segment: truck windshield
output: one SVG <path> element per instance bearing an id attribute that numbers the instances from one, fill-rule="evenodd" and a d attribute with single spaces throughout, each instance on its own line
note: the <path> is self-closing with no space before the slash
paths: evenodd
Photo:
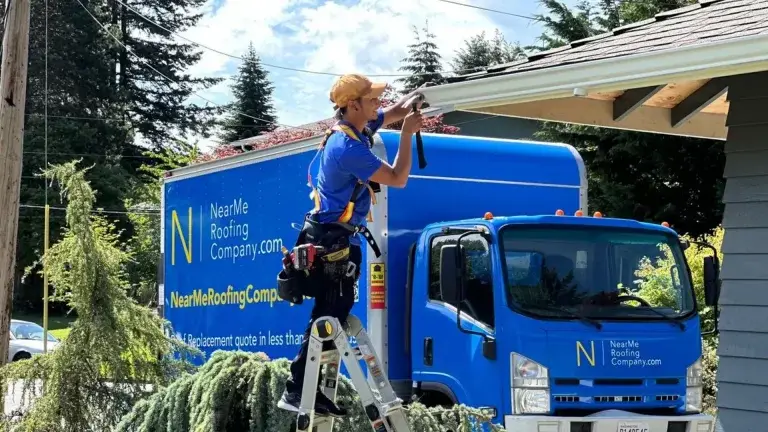
<path id="1" fill-rule="evenodd" d="M 541 318 L 572 318 L 576 316 L 595 319 L 661 320 L 685 316 L 695 308 L 692 289 L 682 251 L 675 237 L 659 232 L 599 227 L 535 227 L 507 226 L 501 230 L 501 252 L 505 259 L 506 294 L 510 305 Z"/>

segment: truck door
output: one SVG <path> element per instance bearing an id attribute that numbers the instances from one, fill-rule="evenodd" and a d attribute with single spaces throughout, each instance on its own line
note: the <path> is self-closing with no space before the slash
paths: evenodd
<path id="1" fill-rule="evenodd" d="M 468 333 L 457 327 L 457 304 L 441 299 L 439 278 L 441 245 L 456 244 L 459 234 L 444 234 L 436 230 L 429 238 L 429 244 L 417 261 L 414 282 L 412 321 L 412 351 L 413 379 L 423 383 L 422 389 L 450 390 L 456 402 L 479 408 L 494 408 L 498 413 L 502 413 L 502 385 L 506 382 L 500 369 L 500 361 L 484 355 L 483 345 L 484 335 L 494 337 L 495 329 L 492 252 L 487 241 L 479 234 L 466 235 L 461 240 L 466 252 L 465 300 L 461 303 L 461 327 L 479 334 Z"/>

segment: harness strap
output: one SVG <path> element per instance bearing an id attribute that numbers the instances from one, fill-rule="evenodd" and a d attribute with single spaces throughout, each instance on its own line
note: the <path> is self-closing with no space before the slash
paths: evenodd
<path id="1" fill-rule="evenodd" d="M 341 222 L 333 223 L 344 228 L 352 233 L 359 233 L 363 235 L 367 242 L 371 247 L 374 253 L 377 258 L 381 256 L 381 252 L 371 232 L 364 226 L 355 226 L 347 223 Z"/>
<path id="2" fill-rule="evenodd" d="M 316 188 L 313 183 L 311 173 L 311 167 L 319 154 L 323 151 L 330 136 L 335 132 L 340 132 L 344 133 L 353 139 L 360 141 L 358 136 L 353 129 L 344 124 L 337 123 L 326 131 L 323 139 L 319 145 L 318 151 L 310 164 L 307 174 L 308 178 L 308 185 L 312 190 L 309 197 L 314 200 L 314 212 L 320 211 L 320 198 Z M 342 223 L 348 223 L 352 219 L 356 200 L 365 186 L 368 190 L 371 197 L 372 205 L 376 205 L 377 202 L 375 194 L 369 182 L 358 181 L 344 210 L 338 221 Z M 373 218 L 370 209 L 367 216 L 367 222 L 372 222 Z M 366 135 L 372 144 L 373 140 L 371 135 L 366 133 Z"/>

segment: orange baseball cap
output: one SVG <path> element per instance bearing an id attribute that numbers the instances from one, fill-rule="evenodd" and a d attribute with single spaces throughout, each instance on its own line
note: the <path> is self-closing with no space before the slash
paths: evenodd
<path id="1" fill-rule="evenodd" d="M 335 105 L 335 109 L 346 106 L 351 101 L 363 97 L 370 97 L 375 98 L 381 96 L 387 87 L 387 83 L 375 83 L 363 75 L 357 74 L 349 74 L 339 77 L 330 90 L 330 99 Z"/>

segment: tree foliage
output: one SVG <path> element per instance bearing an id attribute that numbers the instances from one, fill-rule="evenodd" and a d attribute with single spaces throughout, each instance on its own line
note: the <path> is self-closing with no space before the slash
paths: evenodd
<path id="1" fill-rule="evenodd" d="M 45 2 L 31 2 L 24 151 L 18 239 L 16 286 L 14 297 L 14 312 L 38 310 L 42 305 L 42 282 L 36 273 L 21 282 L 21 270 L 31 264 L 43 250 L 45 181 L 34 174 L 47 167 L 45 154 L 47 142 L 47 162 L 57 164 L 79 156 L 90 168 L 85 177 L 95 187 L 97 206 L 115 212 L 124 212 L 126 199 L 141 174 L 137 171 L 141 165 L 154 163 L 151 156 L 143 155 L 142 140 L 158 151 L 168 145 L 174 135 L 193 133 L 207 134 L 216 109 L 201 107 L 191 92 L 205 89 L 220 80 L 189 76 L 186 71 L 199 60 L 202 52 L 190 43 L 181 43 L 170 32 L 183 32 L 198 23 L 202 15 L 197 11 L 205 0 L 99 0 L 85 1 L 49 0 Z M 51 209 L 50 241 L 58 241 L 65 223 L 63 210 Z M 112 213 L 122 240 L 131 237 L 134 226 L 127 215 Z M 181 84 L 173 84 L 151 68 Z M 46 89 L 47 93 L 47 140 L 46 135 Z M 48 67 L 46 87 L 45 63 Z M 94 17 L 107 28 L 102 28 Z"/>
<path id="2" fill-rule="evenodd" d="M 596 127 L 546 122 L 537 136 L 545 140 L 570 143 L 578 149 L 588 169 L 591 207 L 611 216 L 652 221 L 665 220 L 676 226 L 679 232 L 696 236 L 710 232 L 722 221 L 723 207 L 721 200 L 724 184 L 722 177 L 725 161 L 722 142 L 710 140 Z M 539 49 L 553 48 L 573 40 L 588 37 L 608 30 L 608 26 L 616 26 L 651 17 L 653 13 L 688 4 L 687 0 L 639 0 L 619 3 L 608 0 L 601 1 L 596 13 L 585 2 L 572 11 L 556 0 L 542 0 L 554 17 L 541 17 L 545 22 L 546 31 L 540 40 L 544 43 Z"/>
<path id="3" fill-rule="evenodd" d="M 408 46 L 408 55 L 402 61 L 399 70 L 408 73 L 408 76 L 394 80 L 402 85 L 402 93 L 406 94 L 428 82 L 435 84 L 444 84 L 446 81 L 442 73 L 441 57 L 437 51 L 438 47 L 434 41 L 435 35 L 429 31 L 427 22 L 423 30 L 424 34 L 423 37 L 416 27 L 413 28 L 415 36 L 415 41 Z"/>
<path id="4" fill-rule="evenodd" d="M 526 58 L 524 52 L 520 45 L 508 42 L 497 28 L 492 39 L 487 38 L 485 31 L 465 41 L 465 46 L 458 49 L 450 63 L 453 73 L 460 75 L 468 74 L 484 70 L 491 66 L 507 63 Z"/>
<path id="5" fill-rule="evenodd" d="M 132 226 L 132 234 L 125 243 L 132 258 L 127 264 L 127 273 L 130 284 L 129 295 L 141 304 L 154 307 L 157 302 L 157 265 L 161 258 L 160 245 L 162 238 L 160 230 L 160 209 L 163 177 L 166 171 L 188 165 L 199 157 L 199 151 L 196 146 L 177 139 L 160 151 L 145 151 L 144 155 L 152 160 L 152 164 L 143 164 L 138 170 L 140 177 L 125 199 L 125 208 L 130 210 L 127 216 Z"/>
<path id="6" fill-rule="evenodd" d="M 47 163 L 58 163 L 69 160 L 75 155 L 80 156 L 85 163 L 94 167 L 85 174 L 96 189 L 99 205 L 105 209 L 121 210 L 123 196 L 130 188 L 133 175 L 141 162 L 141 148 L 134 143 L 135 131 L 128 121 L 123 120 L 122 112 L 125 107 L 115 86 L 110 85 L 114 78 L 114 65 L 108 61 L 114 50 L 114 41 L 97 26 L 85 10 L 76 1 L 50 0 L 48 4 L 48 82 Z M 44 215 L 46 181 L 35 174 L 46 168 L 45 75 L 45 2 L 31 2 L 28 74 L 22 181 L 21 185 L 17 259 L 17 278 L 21 278 L 23 269 L 35 261 L 43 249 Z M 14 297 L 14 311 L 41 305 L 42 282 L 36 274 L 19 284 Z M 52 208 L 50 230 L 52 243 L 57 240 L 65 223 L 63 212 Z M 126 218 L 117 218 L 120 226 L 127 227 Z M 107 122 L 101 118 L 114 119 Z"/>
<path id="7" fill-rule="evenodd" d="M 51 352 L 4 366 L 0 374 L 5 383 L 23 379 L 22 397 L 31 393 L 40 395 L 29 411 L 5 424 L 6 430 L 44 432 L 80 432 L 109 430 L 143 395 L 145 385 L 164 385 L 181 373 L 192 370 L 168 357 L 178 349 L 183 355 L 200 353 L 166 336 L 164 322 L 149 309 L 138 304 L 125 293 L 128 283 L 125 273 L 125 266 L 132 256 L 121 248 L 113 225 L 103 218 L 93 214 L 96 194 L 85 179 L 86 170 L 78 170 L 74 161 L 52 167 L 45 172 L 46 178 L 61 185 L 61 196 L 68 201 L 66 208 L 66 228 L 60 241 L 53 245 L 40 261 L 52 285 L 56 288 L 55 296 L 78 313 L 67 339 Z M 42 389 L 34 388 L 42 382 Z"/>
<path id="8" fill-rule="evenodd" d="M 270 360 L 262 353 L 248 353 L 241 351 L 215 351 L 211 357 L 195 374 L 187 375 L 138 403 L 129 414 L 122 419 L 115 432 L 148 432 L 152 431 L 185 432 L 241 431 L 246 432 L 294 432 L 296 413 L 278 409 L 277 404 L 289 375 L 289 361 L 285 359 Z M 465 432 L 480 431 L 483 425 L 495 432 L 504 431 L 499 425 L 491 425 L 486 415 L 480 411 L 459 405 L 451 408 L 427 408 L 419 403 L 410 403 L 406 412 L 412 430 L 422 432 L 461 431 Z M 335 432 L 371 432 L 371 427 L 364 412 L 359 398 L 353 389 L 350 380 L 342 375 L 339 380 L 337 391 L 337 402 L 350 408 L 349 416 L 336 420 Z"/>
<path id="9" fill-rule="evenodd" d="M 662 249 L 663 255 L 655 261 L 645 259 L 635 275 L 639 278 L 639 288 L 638 295 L 654 306 L 661 306 L 674 307 L 676 303 L 671 269 L 675 261 L 669 249 Z M 714 308 L 705 305 L 703 257 L 712 255 L 711 250 L 692 243 L 689 248 L 685 250 L 685 256 L 691 271 L 692 281 L 700 315 L 702 331 L 710 331 L 714 328 L 715 320 Z M 715 335 L 709 335 L 703 338 L 703 353 L 702 364 L 704 371 L 704 407 L 709 412 L 714 412 L 716 404 L 717 388 L 716 375 L 718 362 L 717 347 L 719 338 Z M 712 245 L 717 251 L 721 264 L 724 259 L 721 250 L 724 233 L 724 229 L 719 225 L 712 234 L 703 237 L 701 241 Z M 683 236 L 688 242 L 696 240 L 689 236 Z"/>
<path id="10" fill-rule="evenodd" d="M 203 16 L 200 10 L 207 0 L 114 0 L 88 3 L 103 23 L 110 23 L 110 31 L 120 39 L 122 45 L 112 42 L 112 63 L 119 72 L 113 75 L 113 83 L 118 88 L 126 111 L 124 115 L 132 120 L 132 125 L 155 149 L 159 149 L 176 134 L 184 135 L 191 133 L 208 135 L 214 121 L 213 115 L 221 109 L 217 107 L 211 107 L 193 94 L 220 82 L 222 78 L 193 77 L 186 71 L 201 59 L 203 52 L 190 42 L 180 42 L 171 33 L 182 33 L 196 25 Z M 165 76 L 179 84 L 172 84 Z M 89 27 L 98 26 L 91 21 Z M 162 73 L 163 77 L 147 65 Z"/>
<path id="11" fill-rule="evenodd" d="M 249 44 L 248 50 L 243 56 L 243 62 L 240 67 L 232 89 L 235 100 L 229 107 L 235 109 L 222 127 L 222 133 L 219 138 L 224 144 L 248 138 L 274 130 L 276 119 L 275 109 L 272 104 L 272 93 L 274 88 L 268 78 L 266 70 L 262 66 L 253 44 Z"/>

